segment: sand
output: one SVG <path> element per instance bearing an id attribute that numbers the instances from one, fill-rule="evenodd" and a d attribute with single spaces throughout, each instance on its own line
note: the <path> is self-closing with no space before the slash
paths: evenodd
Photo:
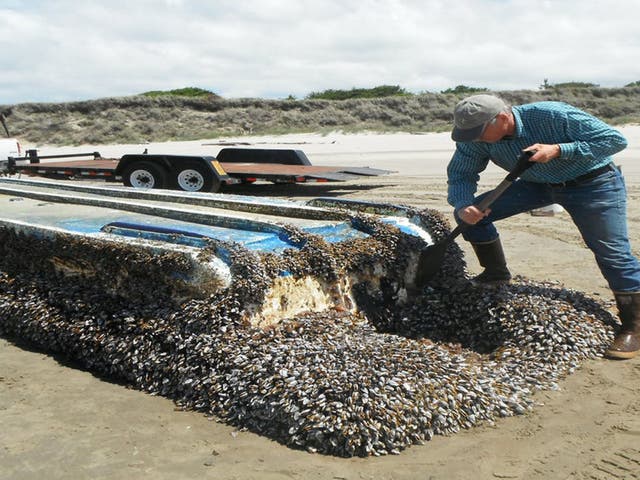
<path id="1" fill-rule="evenodd" d="M 640 358 L 628 361 L 591 360 L 561 382 L 558 390 L 536 393 L 534 411 L 445 437 L 438 436 L 423 445 L 412 447 L 395 456 L 343 459 L 292 450 L 265 438 L 212 420 L 198 413 L 178 411 L 170 400 L 149 395 L 97 377 L 59 359 L 0 338 L 0 479 L 110 479 L 123 478 L 184 479 L 199 478 L 234 479 L 495 479 L 640 478 Z M 290 135 L 278 137 L 244 137 L 163 144 L 40 148 L 43 154 L 97 149 L 105 156 L 117 156 L 149 149 L 150 153 L 215 154 L 224 145 L 240 142 L 263 147 L 303 149 L 314 164 L 366 166 L 391 169 L 397 173 L 342 183 L 294 185 L 258 184 L 232 189 L 228 192 L 304 200 L 316 196 L 334 196 L 434 208 L 450 216 L 451 210 L 445 200 L 446 184 L 445 169 L 454 147 L 447 134 L 336 135 Z M 608 301 L 613 297 L 566 212 L 548 218 L 523 214 L 498 224 L 512 272 L 536 280 L 552 281 Z M 621 127 L 631 145 L 615 159 L 625 173 L 628 190 L 629 230 L 636 256 L 640 254 L 640 126 Z M 492 165 L 482 174 L 480 190 L 491 189 L 506 173 Z M 471 273 L 480 271 L 467 243 L 460 239 Z"/>

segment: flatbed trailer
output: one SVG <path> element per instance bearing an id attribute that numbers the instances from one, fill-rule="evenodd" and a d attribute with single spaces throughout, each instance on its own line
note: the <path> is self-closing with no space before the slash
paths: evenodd
<path id="1" fill-rule="evenodd" d="M 223 185 L 250 183 L 261 180 L 277 183 L 293 183 L 347 181 L 366 176 L 377 176 L 392 173 L 387 170 L 365 167 L 313 166 L 302 150 L 223 148 L 216 157 L 206 156 L 151 154 L 126 154 L 119 159 L 102 157 L 99 152 L 41 156 L 34 150 L 27 150 L 24 158 L 9 158 L 4 171 L 11 173 L 19 173 L 57 179 L 99 179 L 110 182 L 121 182 L 126 186 L 147 189 L 151 188 L 196 191 L 218 192 Z"/>

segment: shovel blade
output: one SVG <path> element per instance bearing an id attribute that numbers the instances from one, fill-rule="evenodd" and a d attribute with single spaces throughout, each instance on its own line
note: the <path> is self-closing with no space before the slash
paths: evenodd
<path id="1" fill-rule="evenodd" d="M 417 270 L 415 280 L 414 282 L 416 287 L 422 287 L 428 283 L 439 271 L 444 260 L 447 248 L 449 242 L 444 241 L 427 247 L 421 251 L 418 260 Z"/>

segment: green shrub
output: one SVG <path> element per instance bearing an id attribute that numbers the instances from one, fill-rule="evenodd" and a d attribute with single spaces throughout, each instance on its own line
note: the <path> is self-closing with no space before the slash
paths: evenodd
<path id="1" fill-rule="evenodd" d="M 145 92 L 140 95 L 153 98 L 163 96 L 172 96 L 195 97 L 204 97 L 217 96 L 216 94 L 208 90 L 203 89 L 195 87 L 184 87 L 186 88 L 175 89 L 167 91 L 163 91 L 157 90 Z"/>
<path id="2" fill-rule="evenodd" d="M 335 90 L 331 89 L 320 92 L 312 92 L 305 98 L 310 99 L 341 100 L 364 98 L 375 98 L 393 96 L 405 96 L 411 94 L 399 86 L 382 85 L 368 89 L 364 88 L 353 88 L 350 90 Z"/>
<path id="3" fill-rule="evenodd" d="M 488 89 L 480 87 L 471 87 L 463 85 L 459 85 L 452 89 L 450 88 L 440 92 L 444 94 L 450 94 L 448 93 L 459 95 L 457 94 L 462 94 L 467 95 L 476 93 L 487 92 Z"/>

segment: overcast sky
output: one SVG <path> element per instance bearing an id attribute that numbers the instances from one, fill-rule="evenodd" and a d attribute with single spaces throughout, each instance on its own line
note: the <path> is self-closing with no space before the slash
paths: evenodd
<path id="1" fill-rule="evenodd" d="M 314 90 L 364 88 L 385 84 L 398 85 L 412 92 L 436 92 L 459 85 L 488 88 L 494 90 L 537 89 L 546 77 L 551 84 L 572 81 L 589 82 L 612 88 L 640 80 L 640 0 L 258 0 L 0 0 L 0 104 L 69 101 L 138 94 L 149 90 L 165 90 L 190 86 L 208 89 L 224 97 L 302 98 Z"/>

